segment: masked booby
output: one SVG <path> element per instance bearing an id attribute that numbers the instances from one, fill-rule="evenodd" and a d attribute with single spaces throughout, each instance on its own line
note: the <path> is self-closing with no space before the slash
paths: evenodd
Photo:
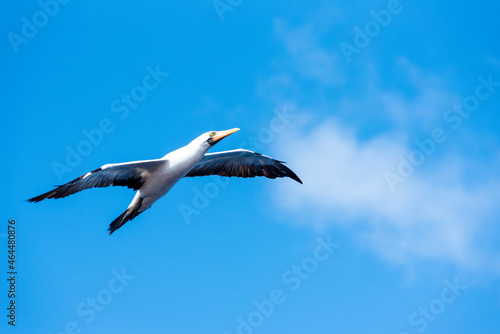
<path id="1" fill-rule="evenodd" d="M 137 161 L 122 163 L 106 164 L 48 192 L 27 200 L 31 202 L 39 202 L 45 199 L 54 198 L 62 198 L 84 190 L 96 187 L 125 186 L 137 191 L 132 201 L 126 210 L 110 224 L 108 230 L 110 235 L 126 223 L 148 209 L 159 199 L 163 196 L 183 177 L 189 177 L 215 175 L 230 177 L 247 177 L 264 176 L 268 178 L 288 177 L 302 184 L 302 182 L 297 175 L 280 161 L 252 151 L 240 149 L 214 153 L 206 153 L 211 147 L 224 138 L 240 129 L 235 128 L 224 131 L 213 131 L 202 134 L 187 145 L 169 153 L 160 159 Z"/>

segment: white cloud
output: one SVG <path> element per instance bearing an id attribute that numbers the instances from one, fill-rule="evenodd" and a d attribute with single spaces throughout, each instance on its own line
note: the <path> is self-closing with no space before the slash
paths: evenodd
<path id="1" fill-rule="evenodd" d="M 305 183 L 302 187 L 290 182 L 280 182 L 279 205 L 284 213 L 289 213 L 291 220 L 319 229 L 340 226 L 352 232 L 353 237 L 387 261 L 411 266 L 421 260 L 444 261 L 466 269 L 489 270 L 500 275 L 499 248 L 495 245 L 500 232 L 496 225 L 500 212 L 498 207 L 500 176 L 494 168 L 487 167 L 488 157 L 483 162 L 468 161 L 468 155 L 450 140 L 438 145 L 437 150 L 392 192 L 384 177 L 387 171 L 396 171 L 400 156 L 407 157 L 416 148 L 412 141 L 430 135 L 432 130 L 441 126 L 443 113 L 461 98 L 451 90 L 445 76 L 424 71 L 403 57 L 394 58 L 389 76 L 387 63 L 384 68 L 368 60 L 360 60 L 350 68 L 339 59 L 340 55 L 321 42 L 329 26 L 315 21 L 295 28 L 277 19 L 274 32 L 287 54 L 272 62 L 274 71 L 266 78 L 260 78 L 257 91 L 277 105 L 286 105 L 296 110 L 297 118 L 277 142 L 277 157 L 286 161 Z M 487 151 L 494 165 L 498 162 L 498 146 L 492 145 Z M 480 137 L 464 132 L 458 142 L 468 144 Z M 298 94 L 311 86 L 315 86 L 305 94 Z"/>
<path id="2" fill-rule="evenodd" d="M 280 205 L 295 216 L 302 215 L 302 222 L 322 229 L 331 224 L 349 226 L 383 258 L 390 261 L 407 264 L 416 259 L 447 260 L 468 268 L 491 266 L 496 261 L 481 250 L 481 238 L 487 236 L 486 230 L 493 214 L 497 213 L 499 179 L 491 178 L 487 183 L 467 185 L 466 175 L 461 175 L 461 168 L 466 162 L 463 158 L 443 159 L 434 173 L 422 173 L 418 171 L 397 187 L 396 192 L 391 191 L 384 177 L 385 171 L 394 170 L 398 155 L 408 156 L 408 149 L 399 144 L 394 135 L 382 135 L 361 143 L 352 130 L 348 130 L 334 118 L 330 118 L 320 125 L 308 130 L 298 128 L 288 132 L 293 138 L 283 137 L 278 147 L 280 157 L 284 157 L 305 183 L 300 187 L 288 182 L 281 182 Z"/>

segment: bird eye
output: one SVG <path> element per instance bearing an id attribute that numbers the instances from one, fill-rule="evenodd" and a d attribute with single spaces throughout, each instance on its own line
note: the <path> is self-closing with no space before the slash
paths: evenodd
<path id="1" fill-rule="evenodd" d="M 210 137 L 213 137 L 215 134 L 215 132 L 211 132 L 210 135 Z"/>

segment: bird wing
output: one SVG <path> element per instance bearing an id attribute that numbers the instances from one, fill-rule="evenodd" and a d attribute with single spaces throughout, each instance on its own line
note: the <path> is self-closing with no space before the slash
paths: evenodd
<path id="1" fill-rule="evenodd" d="M 83 175 L 75 179 L 48 192 L 28 200 L 30 202 L 38 202 L 45 199 L 52 198 L 62 198 L 84 190 L 96 187 L 121 186 L 125 186 L 138 190 L 149 176 L 158 168 L 166 163 L 166 160 L 160 159 L 150 160 L 113 164 L 107 164 L 97 169 Z"/>
<path id="2" fill-rule="evenodd" d="M 247 177 L 264 176 L 268 178 L 285 177 L 289 177 L 298 182 L 302 183 L 298 176 L 291 170 L 287 167 L 282 162 L 261 154 L 247 150 L 241 149 L 206 154 L 184 177 L 190 177 L 212 175 L 226 176 L 230 177 L 233 176 L 246 178 Z"/>

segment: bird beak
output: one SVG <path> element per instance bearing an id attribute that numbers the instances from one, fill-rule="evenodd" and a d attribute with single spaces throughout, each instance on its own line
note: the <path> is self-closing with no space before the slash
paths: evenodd
<path id="1" fill-rule="evenodd" d="M 216 142 L 221 140 L 222 139 L 240 130 L 239 128 L 234 128 L 229 130 L 223 131 L 217 131 L 215 136 L 213 136 L 213 140 Z"/>

